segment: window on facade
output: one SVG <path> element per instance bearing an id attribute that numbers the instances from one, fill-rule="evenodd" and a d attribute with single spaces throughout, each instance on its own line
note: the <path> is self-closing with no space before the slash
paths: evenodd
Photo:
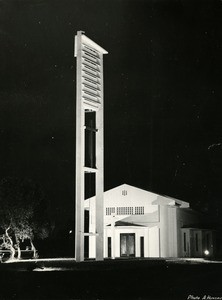
<path id="1" fill-rule="evenodd" d="M 207 233 L 206 236 L 206 245 L 208 251 L 209 249 L 209 245 L 210 247 L 209 242 L 209 233 Z"/>
<path id="2" fill-rule="evenodd" d="M 144 257 L 144 237 L 142 237 L 144 236 L 140 237 L 140 256 L 143 257 Z"/>
<path id="3" fill-rule="evenodd" d="M 112 252 L 111 254 L 112 250 L 111 237 L 108 237 L 108 257 L 111 258 L 111 256 Z"/>
<path id="4" fill-rule="evenodd" d="M 144 213 L 144 207 L 135 207 L 135 214 L 138 215 L 143 215 Z"/>
<path id="5" fill-rule="evenodd" d="M 127 190 L 123 190 L 122 193 L 123 196 L 126 196 L 127 194 Z"/>
<path id="6" fill-rule="evenodd" d="M 198 253 L 198 234 L 196 232 L 195 237 L 196 250 Z"/>
<path id="7" fill-rule="evenodd" d="M 132 215 L 133 213 L 133 207 L 117 207 L 117 215 Z"/>
<path id="8" fill-rule="evenodd" d="M 106 215 L 112 215 L 110 214 L 115 213 L 115 207 L 107 207 L 106 210 Z"/>
<path id="9" fill-rule="evenodd" d="M 186 233 L 184 231 L 183 235 L 184 245 L 184 252 L 186 252 Z"/>

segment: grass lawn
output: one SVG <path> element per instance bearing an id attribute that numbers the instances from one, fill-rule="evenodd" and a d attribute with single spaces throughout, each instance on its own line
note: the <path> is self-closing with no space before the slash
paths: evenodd
<path id="1" fill-rule="evenodd" d="M 168 300 L 193 299 L 190 297 L 213 297 L 222 297 L 222 262 L 208 262 L 201 260 L 167 260 L 161 259 L 153 260 L 149 259 L 139 260 L 114 260 L 99 262 L 94 262 L 90 261 L 81 263 L 77 263 L 71 259 L 51 260 L 21 261 L 17 263 L 4 263 L 0 264 L 0 283 L 1 288 L 0 299 L 110 299 L 164 299 Z"/>

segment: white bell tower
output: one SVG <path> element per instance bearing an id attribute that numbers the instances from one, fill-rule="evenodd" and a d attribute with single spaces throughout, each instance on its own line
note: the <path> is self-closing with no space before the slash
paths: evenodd
<path id="1" fill-rule="evenodd" d="M 103 168 L 104 154 L 103 119 L 103 56 L 107 51 L 85 36 L 83 31 L 78 31 L 75 37 L 75 56 L 77 60 L 77 77 L 76 100 L 76 196 L 75 217 L 76 221 L 75 230 L 75 257 L 77 262 L 84 261 L 84 236 L 90 233 L 85 233 L 84 224 L 84 207 L 85 193 L 87 190 L 87 176 L 91 176 L 89 181 L 94 185 L 93 190 L 95 191 L 96 203 L 95 228 L 95 232 L 89 234 L 94 235 L 96 241 L 95 246 L 96 260 L 103 260 L 104 209 L 103 204 L 104 182 L 104 172 Z"/>

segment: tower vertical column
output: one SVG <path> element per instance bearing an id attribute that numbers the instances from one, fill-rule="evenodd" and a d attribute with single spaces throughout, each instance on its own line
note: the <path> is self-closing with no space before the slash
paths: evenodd
<path id="1" fill-rule="evenodd" d="M 96 204 L 95 202 L 96 208 L 96 234 L 97 232 L 96 239 L 96 260 L 102 260 L 104 255 L 104 242 L 103 238 L 104 224 L 104 201 L 103 197 L 104 189 L 104 141 L 103 110 L 104 112 L 103 105 L 103 58 L 101 55 L 101 69 L 100 73 L 101 87 L 100 89 L 101 103 L 97 112 L 96 113 L 96 125 L 98 130 L 97 134 L 96 151 L 96 165 L 97 169 L 96 178 Z"/>
<path id="2" fill-rule="evenodd" d="M 75 37 L 75 55 L 77 58 L 77 79 L 76 102 L 76 217 L 75 240 L 75 257 L 78 262 L 84 260 L 84 204 L 86 187 L 85 176 L 88 173 L 95 173 L 95 214 L 95 232 L 86 234 L 89 236 L 91 235 L 96 236 L 96 260 L 103 260 L 104 243 L 103 239 L 104 231 L 104 211 L 103 204 L 104 182 L 104 161 L 103 114 L 103 56 L 107 51 L 85 36 L 82 31 L 78 31 Z M 85 114 L 91 114 L 91 118 L 95 118 L 95 128 L 92 128 L 93 121 L 88 124 Z M 87 141 L 85 130 L 91 131 L 89 142 Z M 86 153 L 90 153 L 89 165 L 87 165 Z M 95 133 L 95 149 L 93 149 L 93 139 L 92 134 Z"/>
<path id="3" fill-rule="evenodd" d="M 84 179 L 84 145 L 85 141 L 84 122 L 84 117 L 85 117 L 83 104 L 82 99 L 82 51 L 81 47 L 82 43 L 82 31 L 77 32 L 75 45 L 77 61 L 76 76 L 77 80 L 76 91 L 76 191 L 75 220 L 75 257 L 78 262 L 84 260 L 84 188 L 85 184 Z"/>

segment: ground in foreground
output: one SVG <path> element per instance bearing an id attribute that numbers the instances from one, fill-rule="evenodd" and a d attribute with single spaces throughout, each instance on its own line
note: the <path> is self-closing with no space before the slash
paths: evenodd
<path id="1" fill-rule="evenodd" d="M 21 261 L 17 263 L 4 263 L 0 264 L 0 274 L 1 290 L 0 299 L 26 299 L 30 300 L 35 299 L 106 299 L 164 299 L 168 300 L 192 299 L 192 297 L 199 297 L 204 299 L 204 296 L 211 298 L 222 297 L 222 262 L 209 262 L 202 260 L 166 260 L 162 259 L 154 260 L 113 260 L 101 262 L 89 262 L 77 263 L 71 259 L 59 259 L 51 260 Z"/>

